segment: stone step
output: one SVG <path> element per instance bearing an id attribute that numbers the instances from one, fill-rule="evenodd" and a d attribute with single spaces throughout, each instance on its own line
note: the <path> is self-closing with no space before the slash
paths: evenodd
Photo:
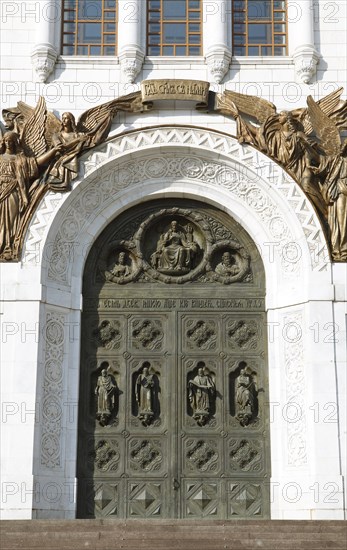
<path id="1" fill-rule="evenodd" d="M 278 521 L 236 520 L 232 521 L 146 520 L 43 520 L 20 521 L 2 521 L 0 525 L 1 533 L 1 550 L 29 550 L 33 549 L 42 550 L 179 550 L 335 550 L 347 550 L 347 522 L 339 521 Z"/>

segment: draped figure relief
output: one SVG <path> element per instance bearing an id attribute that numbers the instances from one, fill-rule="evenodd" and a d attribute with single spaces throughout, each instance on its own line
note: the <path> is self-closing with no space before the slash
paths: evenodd
<path id="1" fill-rule="evenodd" d="M 331 247 L 332 259 L 336 261 L 347 261 L 347 188 L 346 181 L 347 167 L 347 140 L 341 145 L 340 132 L 347 129 L 347 102 L 340 99 L 343 88 L 339 88 L 327 96 L 315 102 L 310 95 L 307 99 L 307 108 L 303 108 L 277 113 L 274 105 L 261 97 L 250 96 L 227 90 L 222 94 L 216 94 L 215 109 L 234 118 L 237 122 L 237 134 L 240 143 L 250 143 L 256 148 L 281 164 L 296 181 L 311 200 L 326 227 Z"/>
<path id="2" fill-rule="evenodd" d="M 307 99 L 307 107 L 278 112 L 274 104 L 260 97 L 250 96 L 227 90 L 222 93 L 209 92 L 213 110 L 234 118 L 237 123 L 237 134 L 240 143 L 248 143 L 280 164 L 297 182 L 315 207 L 325 229 L 334 261 L 347 261 L 346 194 L 346 164 L 347 144 L 341 144 L 340 132 L 347 129 L 347 101 L 341 99 L 343 89 L 339 88 L 316 102 L 310 95 Z M 78 159 L 82 153 L 104 142 L 110 131 L 113 119 L 119 111 L 142 112 L 152 108 L 152 102 L 145 97 L 145 86 L 142 91 L 123 96 L 85 111 L 76 123 L 74 115 L 69 112 L 63 113 L 61 122 L 53 113 L 47 111 L 45 101 L 41 96 L 35 109 L 19 101 L 16 107 L 4 109 L 3 114 L 7 129 L 17 133 L 16 155 L 21 155 L 22 161 L 2 156 L 1 163 L 0 221 L 5 228 L 0 235 L 0 261 L 19 260 L 25 231 L 41 198 L 48 189 L 55 192 L 69 191 L 73 180 L 77 177 L 79 168 Z M 194 224 L 182 225 L 173 215 L 168 225 L 160 235 L 150 259 L 150 266 L 164 276 L 184 276 L 194 270 L 200 251 L 200 245 L 196 239 Z M 232 270 L 224 278 L 234 282 Z M 3 142 L 3 155 L 10 155 L 5 150 L 8 146 Z M 126 277 L 119 277 L 118 283 L 123 284 Z M 208 91 L 208 85 L 202 87 Z"/>

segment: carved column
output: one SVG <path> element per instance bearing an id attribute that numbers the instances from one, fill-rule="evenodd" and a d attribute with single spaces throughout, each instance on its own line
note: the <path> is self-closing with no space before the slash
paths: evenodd
<path id="1" fill-rule="evenodd" d="M 316 73 L 316 69 L 320 56 L 315 47 L 314 42 L 314 23 L 313 19 L 314 13 L 312 0 L 306 0 L 291 7 L 297 12 L 289 12 L 288 17 L 289 21 L 288 34 L 290 53 L 292 55 L 295 66 L 295 71 L 298 81 L 308 84 Z"/>
<path id="2" fill-rule="evenodd" d="M 231 4 L 230 0 L 215 0 L 212 2 L 207 0 L 203 0 L 203 44 L 205 60 L 209 68 L 210 74 L 213 81 L 219 84 L 228 72 L 231 60 L 231 50 L 228 44 L 228 19 L 231 19 L 230 13 L 231 11 Z"/>
<path id="3" fill-rule="evenodd" d="M 118 53 L 121 66 L 121 71 L 127 82 L 132 83 L 141 70 L 144 59 L 144 55 L 145 47 L 142 43 L 141 30 L 141 23 L 146 12 L 146 3 L 141 0 L 118 0 Z"/>
<path id="4" fill-rule="evenodd" d="M 45 0 L 39 3 L 40 9 L 36 33 L 36 43 L 31 55 L 32 64 L 37 76 L 37 80 L 41 82 L 45 82 L 54 69 L 55 64 L 58 57 L 58 51 L 55 45 L 55 38 L 56 30 L 60 28 L 62 6 L 60 0 Z"/>

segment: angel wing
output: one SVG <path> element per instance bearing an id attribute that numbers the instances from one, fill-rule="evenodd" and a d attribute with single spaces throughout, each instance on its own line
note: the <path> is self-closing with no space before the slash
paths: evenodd
<path id="1" fill-rule="evenodd" d="M 53 134 L 60 132 L 61 122 L 52 112 L 46 111 L 46 118 L 45 131 L 44 133 L 48 148 L 52 148 L 52 138 Z M 34 108 L 19 100 L 17 106 L 24 121 L 27 122 L 34 112 Z"/>
<path id="2" fill-rule="evenodd" d="M 35 108 L 19 100 L 16 107 L 5 109 L 2 112 L 3 118 L 8 128 L 17 132 L 21 138 L 24 128 L 35 112 Z M 52 113 L 46 110 L 46 119 L 44 135 L 48 148 L 51 148 L 52 144 L 52 135 L 60 130 L 61 123 L 57 117 Z"/>
<path id="3" fill-rule="evenodd" d="M 340 154 L 341 150 L 341 144 L 339 131 L 335 123 L 321 108 L 313 99 L 311 95 L 307 97 L 308 113 L 312 126 L 316 133 L 316 134 L 320 141 L 320 145 L 328 156 L 336 156 Z"/>
<path id="4" fill-rule="evenodd" d="M 343 91 L 342 86 L 329 94 L 323 98 L 317 101 L 316 103 L 324 114 L 331 118 L 334 118 L 340 114 L 339 104 L 341 103 L 340 97 Z M 309 110 L 306 108 L 294 109 L 296 110 L 291 111 L 292 116 L 300 120 L 303 126 L 303 130 L 306 135 L 310 135 L 314 129 L 312 125 L 311 119 L 309 115 Z"/>
<path id="5" fill-rule="evenodd" d="M 45 129 L 47 117 L 47 113 L 46 104 L 44 98 L 41 96 L 33 112 L 26 122 L 23 128 L 20 141 L 26 155 L 29 156 L 39 156 L 43 154 L 47 151 L 47 143 L 45 137 Z"/>
<path id="6" fill-rule="evenodd" d="M 130 111 L 135 112 L 136 110 L 140 110 L 139 105 L 139 100 L 141 97 L 141 92 L 135 92 L 89 109 L 82 114 L 79 119 L 77 125 L 77 132 L 87 133 L 92 132 L 101 125 L 108 119 L 111 121 L 112 119 L 118 111 Z"/>
<path id="7" fill-rule="evenodd" d="M 255 119 L 260 123 L 264 122 L 269 117 L 276 114 L 276 108 L 274 104 L 262 98 L 256 96 L 246 95 L 228 90 L 225 90 L 224 94 L 217 94 L 223 97 L 217 98 L 217 102 L 226 102 L 234 104 L 237 110 Z"/>
<path id="8" fill-rule="evenodd" d="M 337 108 L 331 113 L 331 117 L 335 122 L 336 126 L 343 130 L 347 129 L 347 100 L 343 101 L 340 101 L 340 102 Z"/>

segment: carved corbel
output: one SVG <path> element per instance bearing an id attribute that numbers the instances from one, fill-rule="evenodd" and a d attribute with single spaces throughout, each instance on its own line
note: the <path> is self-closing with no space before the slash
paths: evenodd
<path id="1" fill-rule="evenodd" d="M 299 81 L 304 83 L 308 85 L 316 73 L 317 66 L 320 56 L 313 46 L 309 44 L 298 47 L 295 51 L 294 50 L 293 59 L 295 66 L 295 72 L 297 77 Z"/>
<path id="2" fill-rule="evenodd" d="M 212 80 L 218 84 L 220 84 L 227 73 L 229 69 L 231 60 L 231 55 L 229 51 L 224 48 L 220 48 L 209 51 L 205 56 L 205 60 L 209 68 L 210 75 Z"/>
<path id="3" fill-rule="evenodd" d="M 51 44 L 47 43 L 40 43 L 42 44 L 37 44 L 32 52 L 31 57 L 33 67 L 37 76 L 37 80 L 40 82 L 45 82 L 53 71 L 56 62 L 58 57 L 58 53 L 56 49 Z"/>
<path id="4" fill-rule="evenodd" d="M 144 59 L 144 54 L 140 49 L 133 47 L 135 48 L 127 49 L 121 52 L 119 56 L 119 60 L 121 67 L 121 71 L 125 78 L 126 82 L 133 83 L 140 72 L 141 71 Z"/>

